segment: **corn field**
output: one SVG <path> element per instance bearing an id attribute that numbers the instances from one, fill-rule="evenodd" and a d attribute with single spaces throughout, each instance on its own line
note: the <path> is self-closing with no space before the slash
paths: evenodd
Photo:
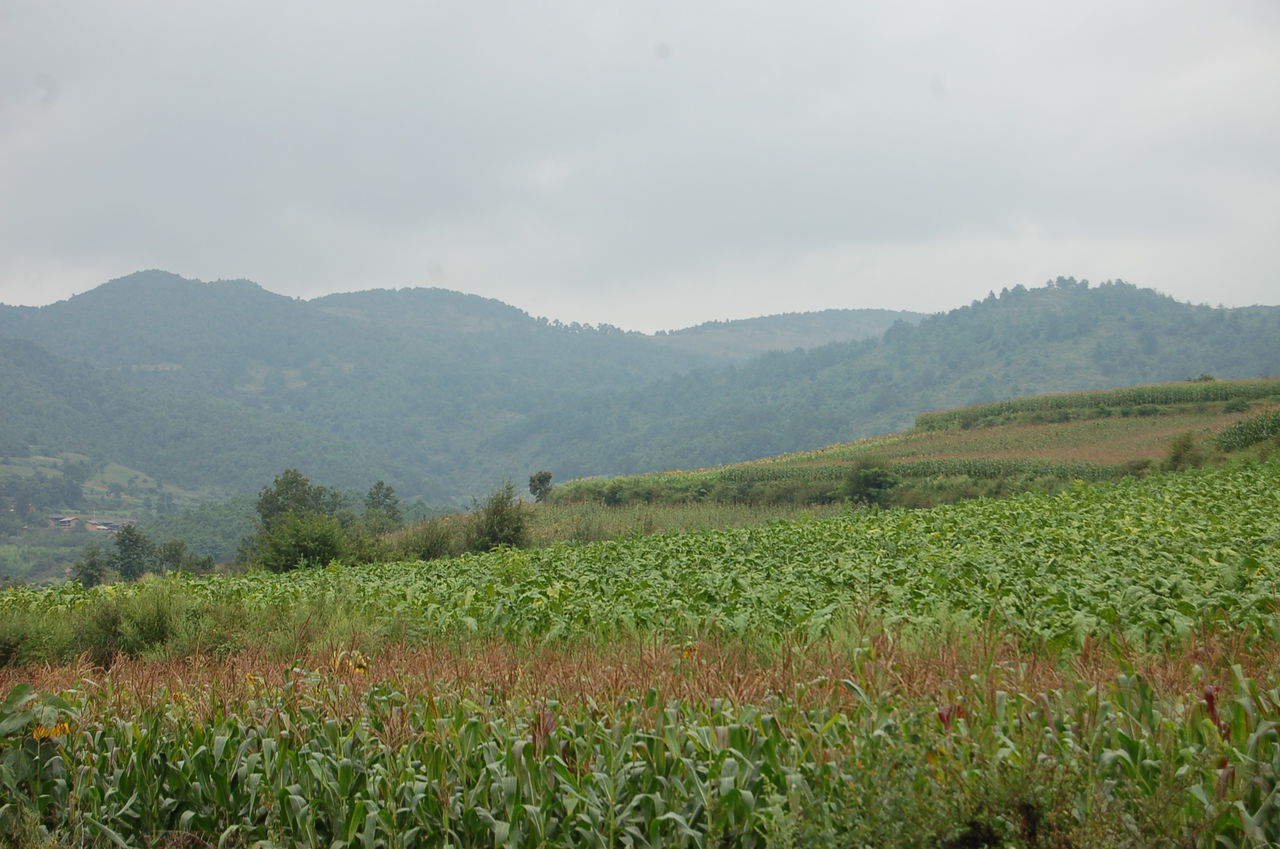
<path id="1" fill-rule="evenodd" d="M 1188 404 L 1241 399 L 1250 400 L 1280 396 L 1280 379 L 1259 379 L 1255 380 L 1220 380 L 1158 384 L 1109 390 L 1039 395 L 994 403 L 921 414 L 916 419 L 916 428 L 923 430 L 940 430 L 969 427 L 982 421 L 1012 414 L 1026 412 L 1093 408 L 1097 407 L 1118 408 L 1152 405 Z"/>
<path id="2" fill-rule="evenodd" d="M 1273 461 L 1094 485 L 1079 482 L 1064 492 L 914 511 L 870 511 L 744 528 L 465 556 L 452 560 L 235 576 L 175 577 L 128 585 L 10 589 L 0 596 L 0 648 L 9 664 L 79 663 L 68 687 L 37 691 L 19 676 L 0 703 L 0 819 L 12 845 L 294 847 L 743 846 L 1273 846 L 1280 840 L 1280 680 L 1272 667 L 1230 667 L 1253 655 L 1274 656 L 1280 583 L 1280 463 Z M 720 672 L 702 691 L 677 692 L 678 675 L 659 686 L 609 685 L 599 669 L 576 673 L 595 682 L 565 701 L 536 680 L 515 685 L 388 674 L 366 684 L 381 660 L 439 646 L 511 645 L 511 678 L 523 676 L 522 651 L 587 652 L 590 647 L 627 646 L 635 662 L 694 667 L 707 640 L 723 647 Z M 260 653 L 272 630 L 326 621 L 347 622 L 365 642 L 318 664 L 312 656 Z M 927 687 L 908 686 L 899 646 L 951 645 L 968 633 L 1004 647 L 967 669 L 938 668 Z M 128 677 L 129 655 L 169 663 L 176 677 L 144 699 Z M 236 688 L 208 688 L 196 672 L 259 651 Z M 1115 657 L 1118 670 L 1103 681 L 1071 676 L 1100 654 Z M 86 661 L 84 635 L 115 635 L 99 667 Z M 817 652 L 841 658 L 830 674 L 786 658 Z M 1030 662 L 1058 669 L 1051 685 L 1033 685 L 1021 667 Z M 1178 678 L 1143 672 L 1173 656 L 1187 669 Z M 795 669 L 764 687 L 749 685 L 779 663 Z M 1219 656 L 1204 650 L 1212 638 L 1227 646 Z"/>

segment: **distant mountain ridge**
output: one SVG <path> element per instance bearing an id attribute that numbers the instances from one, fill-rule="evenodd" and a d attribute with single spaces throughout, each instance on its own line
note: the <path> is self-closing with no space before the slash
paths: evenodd
<path id="1" fill-rule="evenodd" d="M 597 399 L 590 409 L 564 410 L 497 435 L 485 448 L 495 451 L 500 447 L 531 464 L 562 470 L 565 476 L 631 474 L 660 469 L 699 468 L 805 450 L 906 429 L 920 412 L 1049 392 L 1094 389 L 1179 380 L 1205 373 L 1242 378 L 1280 375 L 1280 306 L 1227 309 L 1195 306 L 1117 280 L 1093 287 L 1070 278 L 1059 278 L 1039 290 L 1018 286 L 956 310 L 927 318 L 918 325 L 896 324 L 881 338 L 763 356 L 739 367 L 693 372 L 668 378 L 637 392 L 621 392 Z"/>
<path id="2" fill-rule="evenodd" d="M 778 317 L 771 334 L 769 318 L 704 326 L 657 336 L 536 319 L 500 301 L 438 289 L 377 290 L 330 295 L 307 301 L 274 294 L 247 280 L 199 282 L 157 270 L 116 279 L 85 293 L 45 307 L 0 307 L 0 337 L 21 338 L 45 348 L 65 379 L 45 384 L 48 390 L 60 384 L 70 396 L 88 390 L 68 376 L 102 370 L 117 377 L 111 392 L 130 395 L 132 407 L 152 409 L 154 420 L 190 420 L 213 399 L 233 406 L 242 430 L 252 425 L 280 440 L 291 427 L 302 450 L 278 456 L 316 455 L 298 465 L 323 473 L 328 483 L 357 486 L 346 463 L 328 461 L 330 451 L 341 450 L 367 464 L 367 476 L 396 480 L 407 492 L 445 499 L 460 499 L 498 476 L 520 476 L 506 456 L 477 453 L 482 442 L 530 417 L 585 404 L 602 392 L 637 390 L 659 379 L 690 370 L 749 359 L 757 350 L 880 334 L 897 320 L 919 320 L 917 314 L 880 311 L 834 311 Z M 215 451 L 223 468 L 212 477 L 193 454 L 209 455 L 210 447 L 196 440 L 188 464 L 179 456 L 147 458 L 145 445 L 129 453 L 134 465 L 183 483 L 239 488 L 248 478 L 268 482 L 278 468 L 244 467 L 254 451 L 234 442 Z M 65 423 L 66 413 L 47 394 L 20 404 Z M 32 431 L 0 424 L 11 442 L 27 440 Z M 82 447 L 87 440 L 70 429 L 61 438 Z M 14 367 L 11 359 L 0 361 L 0 370 Z"/>

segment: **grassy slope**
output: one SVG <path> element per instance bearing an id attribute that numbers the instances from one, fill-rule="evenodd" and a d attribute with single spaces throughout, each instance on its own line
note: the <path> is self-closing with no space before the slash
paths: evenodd
<path id="1" fill-rule="evenodd" d="M 1158 385 L 1152 395 L 1168 394 L 1169 402 L 1133 405 L 1133 387 L 1080 396 L 1082 406 L 1056 406 L 1065 395 L 1037 396 L 1015 402 L 1028 408 L 1007 414 L 999 404 L 954 411 L 969 413 L 978 426 L 911 430 L 805 451 L 710 469 L 570 482 L 558 489 L 555 502 L 562 507 L 606 500 L 654 504 L 699 501 L 749 503 L 777 502 L 780 515 L 839 485 L 855 466 L 883 466 L 909 478 L 969 477 L 1020 478 L 1015 489 L 1042 486 L 1045 478 L 1118 477 L 1166 457 L 1174 437 L 1190 432 L 1197 443 L 1211 451 L 1211 436 L 1239 421 L 1280 406 L 1280 380 L 1214 381 L 1216 400 L 1186 402 L 1182 396 L 1194 392 L 1199 384 L 1176 383 Z M 789 480 L 808 484 L 791 492 L 748 485 Z M 1044 409 L 1036 409 L 1036 399 L 1044 400 Z M 994 461 L 1009 461 L 1003 471 Z M 963 461 L 978 461 L 967 470 Z"/>

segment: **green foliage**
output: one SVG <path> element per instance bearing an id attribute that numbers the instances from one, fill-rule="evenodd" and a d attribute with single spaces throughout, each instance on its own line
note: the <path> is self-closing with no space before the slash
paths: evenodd
<path id="1" fill-rule="evenodd" d="M 136 580 L 146 573 L 155 569 L 157 565 L 155 546 L 145 535 L 132 524 L 126 524 L 117 531 L 113 539 L 114 550 L 110 556 L 110 567 L 123 579 L 127 581 Z"/>
<path id="2" fill-rule="evenodd" d="M 548 500 L 552 489 L 552 472 L 544 470 L 532 475 L 529 480 L 529 491 L 535 497 L 535 501 L 540 503 Z"/>
<path id="3" fill-rule="evenodd" d="M 1166 471 L 1180 471 L 1202 465 L 1205 459 L 1204 453 L 1195 441 L 1195 433 L 1185 432 L 1175 437 L 1170 444 L 1167 456 L 1161 464 L 1161 468 Z"/>
<path id="4" fill-rule="evenodd" d="M 273 518 L 272 524 L 264 529 L 257 543 L 257 563 L 271 572 L 286 572 L 296 568 L 320 566 L 343 558 L 347 551 L 347 541 L 340 523 L 336 518 L 319 513 L 288 513 Z"/>
<path id="5" fill-rule="evenodd" d="M 254 681 L 251 698 L 224 703 L 208 718 L 186 708 L 182 691 L 166 703 L 121 715 L 106 697 L 42 697 L 21 683 L 0 702 L 0 815 L 12 822 L 48 824 L 64 845 L 154 845 L 177 840 L 208 845 L 231 833 L 241 844 L 283 847 L 433 845 L 441 834 L 462 848 L 671 847 L 872 846 L 882 847 L 1073 846 L 1122 849 L 1167 845 L 1265 849 L 1280 840 L 1274 776 L 1280 767 L 1280 698 L 1240 673 L 1231 688 L 1199 699 L 1159 695 L 1138 675 L 1036 695 L 1004 692 L 995 674 L 957 688 L 953 700 L 934 705 L 890 690 L 877 693 L 863 674 L 842 682 L 847 693 L 838 706 L 807 708 L 784 696 L 761 705 L 668 698 L 654 690 L 616 705 L 520 704 L 469 691 L 450 697 L 405 692 L 385 683 L 360 693 L 318 670 L 294 667 L 278 685 Z"/>
<path id="6" fill-rule="evenodd" d="M 488 496 L 483 504 L 476 504 L 466 528 L 465 542 L 467 551 L 484 552 L 500 547 L 520 548 L 529 545 L 529 537 L 527 508 L 516 498 L 513 484 L 508 482 Z"/>
<path id="7" fill-rule="evenodd" d="M 655 632 L 673 635 L 752 635 L 763 640 L 822 633 L 869 614 L 928 634 L 948 622 L 987 622 L 1026 643 L 1056 652 L 1110 635 L 1142 645 L 1182 639 L 1203 625 L 1220 622 L 1265 633 L 1273 620 L 1276 581 L 1280 581 L 1280 542 L 1273 494 L 1280 485 L 1280 464 L 1269 463 L 1146 477 L 1098 487 L 1075 483 L 1060 494 L 977 501 L 920 511 L 858 511 L 829 519 L 777 522 L 765 527 L 652 536 L 525 550 L 511 549 L 419 565 L 389 564 L 304 570 L 285 575 L 199 576 L 171 582 L 194 605 L 232 606 L 251 618 L 279 619 L 286 611 L 341 602 L 349 615 L 368 620 L 370 632 L 398 633 L 426 640 L 453 634 L 478 634 L 525 639 Z M 129 597 L 140 585 L 86 588 L 73 583 L 43 591 L 19 586 L 0 593 L 0 611 L 44 612 L 50 627 L 96 599 Z"/>
<path id="8" fill-rule="evenodd" d="M 190 550 L 185 542 L 181 540 L 174 539 L 166 542 L 157 547 L 155 551 L 155 561 L 160 571 L 181 571 L 198 572 L 210 570 L 214 564 L 213 558 L 207 555 L 201 556 Z"/>
<path id="9" fill-rule="evenodd" d="M 85 547 L 80 557 L 72 566 L 72 578 L 85 587 L 93 587 L 107 582 L 111 574 L 111 556 L 104 551 L 101 545 L 95 543 Z"/>
<path id="10" fill-rule="evenodd" d="M 1245 419 L 1223 430 L 1217 437 L 1216 442 L 1219 448 L 1225 451 L 1238 451 L 1271 438 L 1280 432 L 1280 410 L 1272 410 Z"/>
<path id="11" fill-rule="evenodd" d="M 255 534 L 256 497 L 250 493 L 224 501 L 200 505 L 174 514 L 143 521 L 141 526 L 152 539 L 178 539 L 184 541 L 194 551 L 211 558 L 216 562 L 232 561 L 240 541 Z"/>
<path id="12" fill-rule="evenodd" d="M 855 503 L 877 506 L 887 506 L 890 492 L 898 483 L 898 479 L 891 473 L 885 469 L 877 467 L 860 467 L 851 471 L 845 480 L 840 492 L 843 497 Z"/>
<path id="13" fill-rule="evenodd" d="M 463 550 L 463 543 L 457 530 L 457 522 L 445 517 L 434 517 L 421 520 L 403 528 L 390 537 L 390 546 L 398 559 L 408 561 L 428 561 L 461 554 Z"/>
<path id="14" fill-rule="evenodd" d="M 1272 379 L 1258 380 L 1215 380 L 1173 383 L 1089 392 L 1081 392 L 1039 395 L 994 403 L 923 414 L 916 417 L 916 428 L 923 430 L 938 430 L 975 427 L 1004 422 L 1016 414 L 1050 411 L 1074 412 L 1095 417 L 1103 410 L 1118 410 L 1127 415 L 1159 415 L 1160 406 L 1218 401 L 1243 402 L 1280 395 L 1280 381 Z"/>
<path id="15" fill-rule="evenodd" d="M 316 513 L 334 517 L 345 508 L 345 496 L 338 490 L 313 484 L 298 469 L 287 469 L 275 478 L 272 485 L 261 490 L 258 497 L 256 508 L 260 525 L 265 528 L 269 528 L 289 514 L 301 515 L 311 513 Z"/>
<path id="16" fill-rule="evenodd" d="M 368 533 L 376 535 L 386 533 L 394 530 L 403 524 L 399 498 L 396 495 L 394 488 L 379 480 L 370 489 L 366 496 L 363 523 Z"/>

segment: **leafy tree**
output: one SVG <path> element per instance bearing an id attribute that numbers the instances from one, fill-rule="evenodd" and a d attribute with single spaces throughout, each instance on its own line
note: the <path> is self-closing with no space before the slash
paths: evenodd
<path id="1" fill-rule="evenodd" d="M 552 488 L 552 472 L 544 470 L 536 473 L 529 478 L 529 490 L 537 502 L 545 502 L 548 498 Z"/>
<path id="2" fill-rule="evenodd" d="M 883 468 L 875 467 L 854 468 L 842 486 L 842 495 L 852 502 L 878 506 L 887 504 L 889 492 L 898 482 L 895 476 Z"/>
<path id="3" fill-rule="evenodd" d="M 379 534 L 394 530 L 403 524 L 399 498 L 396 494 L 394 488 L 380 480 L 375 483 L 366 496 L 365 503 L 364 525 L 370 533 Z"/>
<path id="4" fill-rule="evenodd" d="M 80 557 L 72 566 L 72 578 L 80 583 L 85 587 L 92 587 L 105 583 L 110 576 L 111 569 L 109 557 L 100 544 L 87 545 Z"/>
<path id="5" fill-rule="evenodd" d="M 264 528 L 269 527 L 288 514 L 329 513 L 336 512 L 335 508 L 341 504 L 342 494 L 331 491 L 326 487 L 314 485 L 298 469 L 287 469 L 276 477 L 270 487 L 265 487 L 260 491 L 256 507 L 260 524 Z"/>
<path id="6" fill-rule="evenodd" d="M 136 580 L 149 571 L 153 571 L 157 564 L 154 544 L 135 525 L 129 524 L 123 526 L 114 537 L 115 550 L 111 556 L 110 565 L 126 581 Z"/>
<path id="7" fill-rule="evenodd" d="M 189 549 L 185 541 L 178 539 L 173 539 L 159 546 L 156 551 L 156 560 L 161 569 L 168 571 L 189 571 L 193 572 L 206 571 L 213 567 L 213 556 L 202 557 Z"/>
<path id="8" fill-rule="evenodd" d="M 466 534 L 466 546 L 469 551 L 484 552 L 500 546 L 521 547 L 529 544 L 528 518 L 527 508 L 516 498 L 513 484 L 509 481 L 488 497 L 483 505 L 476 504 Z"/>
<path id="9" fill-rule="evenodd" d="M 283 572 L 302 567 L 323 565 L 343 557 L 346 550 L 346 539 L 340 523 L 336 518 L 314 512 L 301 514 L 289 512 L 265 529 L 258 542 L 258 562 L 271 572 Z"/>

